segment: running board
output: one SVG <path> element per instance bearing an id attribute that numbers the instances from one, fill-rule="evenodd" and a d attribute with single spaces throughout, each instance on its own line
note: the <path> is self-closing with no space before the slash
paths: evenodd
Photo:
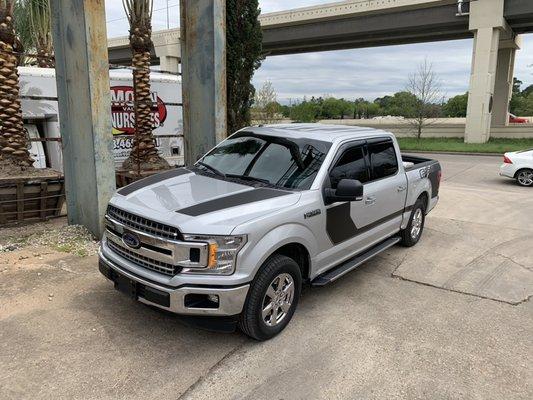
<path id="1" fill-rule="evenodd" d="M 400 241 L 400 237 L 392 237 L 376 245 L 365 252 L 354 257 L 315 278 L 311 283 L 312 286 L 324 286 L 336 280 L 359 266 L 370 259 L 396 244 Z"/>

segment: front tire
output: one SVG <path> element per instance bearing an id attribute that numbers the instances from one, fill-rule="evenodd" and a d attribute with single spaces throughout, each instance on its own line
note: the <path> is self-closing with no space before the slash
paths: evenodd
<path id="1" fill-rule="evenodd" d="M 518 184 L 522 186 L 529 187 L 533 186 L 533 170 L 529 169 L 521 169 L 516 173 L 516 177 Z"/>
<path id="2" fill-rule="evenodd" d="M 302 278 L 299 266 L 292 258 L 277 254 L 268 259 L 263 265 L 251 285 L 239 322 L 239 327 L 244 333 L 253 338 L 261 341 L 270 339 L 280 333 L 289 323 L 296 309 L 301 292 Z"/>
<path id="3" fill-rule="evenodd" d="M 418 243 L 422 234 L 425 222 L 425 215 L 426 207 L 425 202 L 420 197 L 415 203 L 407 226 L 404 230 L 400 231 L 400 235 L 401 239 L 400 244 L 405 247 L 411 247 Z"/>

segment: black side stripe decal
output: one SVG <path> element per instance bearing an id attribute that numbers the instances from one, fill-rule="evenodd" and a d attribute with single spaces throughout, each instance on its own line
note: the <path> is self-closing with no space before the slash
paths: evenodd
<path id="1" fill-rule="evenodd" d="M 328 236 L 334 245 L 341 243 L 356 236 L 364 233 L 382 224 L 400 216 L 405 212 L 409 212 L 412 208 L 412 205 L 382 218 L 370 224 L 360 228 L 356 226 L 350 215 L 350 203 L 347 202 L 330 208 L 326 210 L 326 228 Z"/>
<path id="2" fill-rule="evenodd" d="M 118 193 L 124 196 L 126 196 L 142 188 L 162 181 L 174 177 L 191 173 L 192 172 L 184 168 L 177 168 L 175 169 L 156 174 L 139 180 L 118 190 Z"/>
<path id="3" fill-rule="evenodd" d="M 197 216 L 241 205 L 291 194 L 291 192 L 266 188 L 259 188 L 227 196 L 202 203 L 193 206 L 178 210 L 175 212 L 191 216 Z"/>

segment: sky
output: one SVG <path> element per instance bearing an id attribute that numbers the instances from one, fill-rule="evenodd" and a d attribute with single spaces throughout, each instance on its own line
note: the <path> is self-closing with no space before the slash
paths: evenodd
<path id="1" fill-rule="evenodd" d="M 277 93 L 278 100 L 285 104 L 298 101 L 305 97 L 328 95 L 353 99 L 362 97 L 371 100 L 388 94 L 392 94 L 405 88 L 409 74 L 413 73 L 421 62 L 427 59 L 440 79 L 443 97 L 449 97 L 466 92 L 469 83 L 472 47 L 472 39 L 462 40 L 335 51 L 268 57 L 255 74 L 253 84 L 259 89 L 267 80 L 271 81 Z M 179 0 L 154 0 L 153 31 L 179 27 Z M 524 87 L 533 83 L 533 35 L 523 35 L 522 49 L 518 52 L 515 63 L 515 76 L 524 82 Z M 123 36 L 128 34 L 128 23 L 120 0 L 106 0 L 106 18 L 109 37 Z M 271 12 L 332 2 L 332 0 L 259 0 L 262 12 Z M 168 26 L 167 23 L 167 3 L 168 5 Z"/>

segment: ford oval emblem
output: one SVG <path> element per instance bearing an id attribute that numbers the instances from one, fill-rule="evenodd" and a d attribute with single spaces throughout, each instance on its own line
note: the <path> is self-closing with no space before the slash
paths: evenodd
<path id="1" fill-rule="evenodd" d="M 122 240 L 125 245 L 131 248 L 135 248 L 136 249 L 140 248 L 141 244 L 139 237 L 135 234 L 131 232 L 125 232 L 122 236 Z"/>

